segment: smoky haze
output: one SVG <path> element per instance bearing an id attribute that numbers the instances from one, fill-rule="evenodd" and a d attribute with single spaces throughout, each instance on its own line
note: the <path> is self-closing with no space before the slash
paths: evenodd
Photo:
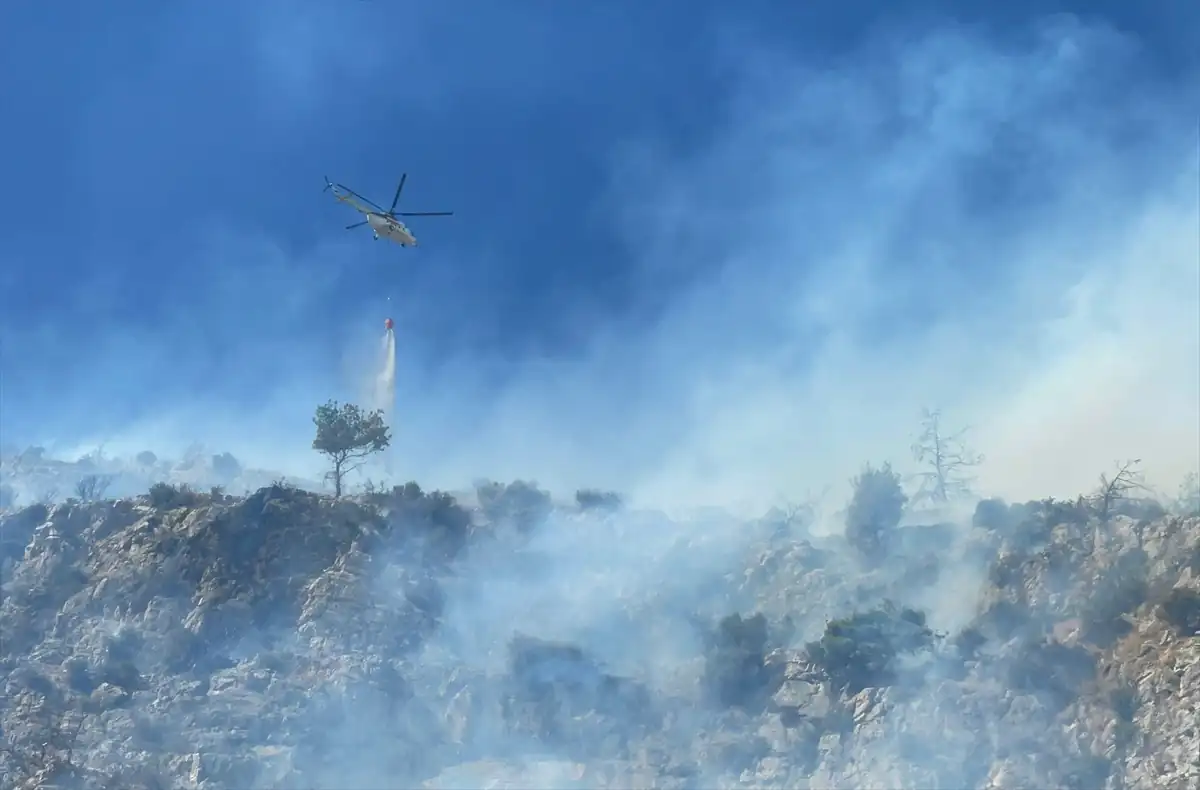
<path id="1" fill-rule="evenodd" d="M 805 488 L 841 485 L 865 458 L 904 463 L 921 406 L 937 404 L 954 424 L 971 425 L 984 489 L 1016 498 L 1075 492 L 1115 458 L 1144 457 L 1151 478 L 1169 489 L 1195 464 L 1198 417 L 1197 150 L 1185 92 L 1144 80 L 1138 45 L 1103 27 L 1062 21 L 1038 27 L 1018 43 L 997 44 L 966 29 L 946 28 L 919 36 L 885 34 L 834 61 L 810 62 L 729 39 L 720 51 L 742 86 L 707 145 L 688 154 L 661 150 L 651 141 L 633 141 L 614 152 L 611 184 L 600 206 L 625 239 L 648 303 L 637 319 L 578 318 L 585 346 L 572 355 L 499 359 L 451 351 L 432 360 L 426 348 L 444 348 L 425 329 L 435 311 L 457 310 L 468 323 L 470 301 L 426 303 L 421 293 L 394 292 L 398 332 L 395 456 L 404 459 L 400 475 L 453 486 L 475 477 L 534 478 L 556 489 L 598 484 L 663 504 L 761 502 Z M 39 440 L 68 450 L 105 442 L 111 451 L 181 447 L 199 439 L 267 467 L 311 473 L 305 452 L 313 403 L 358 392 L 383 303 L 367 301 L 329 317 L 321 302 L 333 282 L 356 278 L 358 238 L 339 239 L 307 254 L 329 282 L 297 281 L 289 254 L 269 240 L 222 229 L 182 258 L 202 270 L 205 260 L 230 260 L 196 291 L 190 310 L 229 317 L 218 339 L 181 316 L 159 332 L 104 331 L 55 376 L 55 403 L 95 414 L 91 430 L 47 414 Z M 8 343 L 60 348 L 71 345 L 60 323 L 9 332 Z M 426 263 L 396 250 L 396 277 L 416 266 L 453 267 L 434 252 Z M 123 416 L 109 405 L 141 398 L 154 408 Z M 6 422 L 27 424 L 12 399 Z"/>
<path id="2" fill-rule="evenodd" d="M 705 144 L 685 153 L 634 139 L 612 153 L 611 182 L 598 208 L 620 232 L 647 298 L 636 318 L 578 318 L 585 347 L 572 355 L 508 360 L 453 351 L 433 361 L 435 343 L 424 330 L 434 312 L 450 310 L 469 323 L 472 294 L 431 305 L 402 289 L 328 316 L 321 308 L 325 284 L 292 279 L 290 253 L 269 239 L 222 231 L 192 260 L 219 257 L 238 262 L 194 293 L 193 309 L 226 317 L 232 357 L 211 352 L 214 339 L 183 319 L 152 333 L 109 333 L 93 338 L 56 380 L 59 407 L 92 410 L 103 430 L 47 420 L 39 440 L 64 457 L 102 443 L 111 455 L 151 449 L 170 454 L 198 439 L 254 465 L 315 478 L 323 470 L 309 449 L 315 404 L 360 397 L 379 370 L 377 324 L 389 309 L 396 317 L 387 408 L 394 425 L 394 479 L 458 490 L 476 479 L 532 479 L 560 495 L 584 486 L 623 491 L 634 504 L 692 514 L 683 526 L 652 510 L 579 527 L 558 514 L 521 542 L 509 534 L 471 552 L 445 594 L 443 624 L 421 648 L 407 721 L 416 740 L 438 690 L 473 675 L 503 674 L 514 634 L 568 641 L 659 695 L 685 699 L 700 680 L 702 635 L 694 625 L 749 604 L 721 587 L 740 575 L 765 534 L 706 506 L 757 508 L 828 489 L 830 511 L 844 504 L 848 479 L 868 460 L 907 470 L 922 407 L 939 406 L 948 424 L 971 426 L 970 445 L 985 456 L 976 488 L 1014 500 L 1078 494 L 1118 459 L 1141 458 L 1151 482 L 1169 491 L 1200 464 L 1200 253 L 1197 136 L 1191 91 L 1147 80 L 1138 45 L 1108 28 L 1060 19 L 1004 43 L 956 26 L 916 35 L 884 31 L 856 51 L 819 63 L 726 37 L 719 52 L 741 87 Z M 530 743 L 503 732 L 495 700 L 482 691 L 465 700 L 477 722 L 455 742 L 422 742 L 431 754 L 523 761 L 537 748 L 544 760 L 523 776 L 524 786 L 561 787 L 569 778 L 544 759 L 573 759 L 573 747 Z M 917 593 L 890 579 L 895 598 L 925 604 L 935 625 L 958 628 L 974 608 L 986 568 L 968 563 Z M 334 278 L 354 279 L 360 237 L 329 243 L 309 254 Z M 329 743 L 362 743 L 363 732 L 384 728 L 382 715 L 366 707 L 328 730 Z M 816 637 L 825 617 L 844 614 L 851 602 L 832 597 L 807 608 L 787 642 Z M 349 759 L 321 781 L 378 784 L 383 771 L 369 752 Z M 679 738 L 717 726 L 718 711 L 680 706 L 670 731 Z M 7 342 L 68 346 L 70 333 L 50 322 L 11 333 Z M 161 393 L 154 410 L 130 419 L 108 406 L 147 388 Z M 418 258 L 398 249 L 394 267 L 454 266 L 449 253 Z M 399 595 L 400 580 L 384 575 L 379 595 Z M 829 568 L 853 568 L 850 556 L 828 556 Z M 246 294 L 272 293 L 265 305 Z"/>

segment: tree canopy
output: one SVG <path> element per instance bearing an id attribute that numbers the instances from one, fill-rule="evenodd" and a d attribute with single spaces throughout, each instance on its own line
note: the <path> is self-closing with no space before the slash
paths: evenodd
<path id="1" fill-rule="evenodd" d="M 327 456 L 333 466 L 327 477 L 333 482 L 336 496 L 341 496 L 345 474 L 361 466 L 366 458 L 387 448 L 391 439 L 390 430 L 384 421 L 382 411 L 364 411 L 359 406 L 349 403 L 341 404 L 332 400 L 318 407 L 314 419 L 316 434 L 312 444 L 313 449 Z"/>

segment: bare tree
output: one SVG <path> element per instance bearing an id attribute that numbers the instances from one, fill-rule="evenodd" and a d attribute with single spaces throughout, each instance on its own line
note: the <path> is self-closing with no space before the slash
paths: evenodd
<path id="1" fill-rule="evenodd" d="M 772 508 L 767 517 L 777 524 L 779 533 L 785 534 L 794 530 L 807 530 L 816 521 L 821 508 L 832 489 L 832 486 L 826 486 L 818 493 L 814 493 L 810 490 L 806 491 L 802 500 L 796 501 L 786 497 L 780 497 L 780 504 Z"/>
<path id="2" fill-rule="evenodd" d="M 97 501 L 104 498 L 113 481 L 113 477 L 109 475 L 90 474 L 79 480 L 74 489 L 76 497 L 81 501 L 85 503 Z"/>
<path id="3" fill-rule="evenodd" d="M 807 503 L 796 503 L 789 501 L 777 509 L 781 527 L 789 529 L 806 527 L 813 519 L 815 508 Z"/>
<path id="4" fill-rule="evenodd" d="M 1148 491 L 1143 472 L 1140 469 L 1140 458 L 1116 463 L 1116 470 L 1112 475 L 1104 474 L 1100 475 L 1098 488 L 1090 498 L 1094 509 L 1101 522 L 1106 522 L 1112 514 L 1114 508 L 1121 502 L 1130 498 L 1134 491 Z"/>
<path id="5" fill-rule="evenodd" d="M 925 408 L 922 413 L 921 433 L 911 449 L 916 462 L 926 465 L 927 469 L 914 475 L 919 481 L 918 489 L 912 498 L 914 502 L 927 501 L 937 503 L 945 503 L 954 499 L 970 496 L 975 477 L 968 472 L 983 463 L 984 457 L 970 451 L 965 444 L 964 438 L 969 429 L 964 428 L 952 433 L 943 432 L 940 410 Z"/>
<path id="6" fill-rule="evenodd" d="M 106 445 L 102 443 L 99 446 L 78 458 L 76 463 L 85 468 L 95 468 L 103 463 L 105 459 L 104 453 Z"/>

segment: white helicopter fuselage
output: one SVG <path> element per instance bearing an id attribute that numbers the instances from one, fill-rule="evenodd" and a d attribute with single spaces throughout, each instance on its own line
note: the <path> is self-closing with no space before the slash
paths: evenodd
<path id="1" fill-rule="evenodd" d="M 384 238 L 404 246 L 417 247 L 417 241 L 408 229 L 398 220 L 376 213 L 367 213 L 367 221 L 373 232 L 375 239 Z"/>

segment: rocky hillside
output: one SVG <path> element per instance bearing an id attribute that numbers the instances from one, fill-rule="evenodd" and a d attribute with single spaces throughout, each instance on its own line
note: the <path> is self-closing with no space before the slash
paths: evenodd
<path id="1" fill-rule="evenodd" d="M 1200 519 L 1171 516 L 1151 506 L 1102 517 L 1086 503 L 981 504 L 970 523 L 899 527 L 869 563 L 841 537 L 816 537 L 800 522 L 773 517 L 744 523 L 714 513 L 682 522 L 658 513 L 623 511 L 614 497 L 582 495 L 576 508 L 558 507 L 528 484 L 485 487 L 472 507 L 413 485 L 345 501 L 277 485 L 237 498 L 159 485 L 150 495 L 114 501 L 29 506 L 0 520 L 0 673 L 5 685 L 0 701 L 0 786 L 17 788 L 678 787 L 1099 788 L 1143 790 L 1200 788 Z"/>

